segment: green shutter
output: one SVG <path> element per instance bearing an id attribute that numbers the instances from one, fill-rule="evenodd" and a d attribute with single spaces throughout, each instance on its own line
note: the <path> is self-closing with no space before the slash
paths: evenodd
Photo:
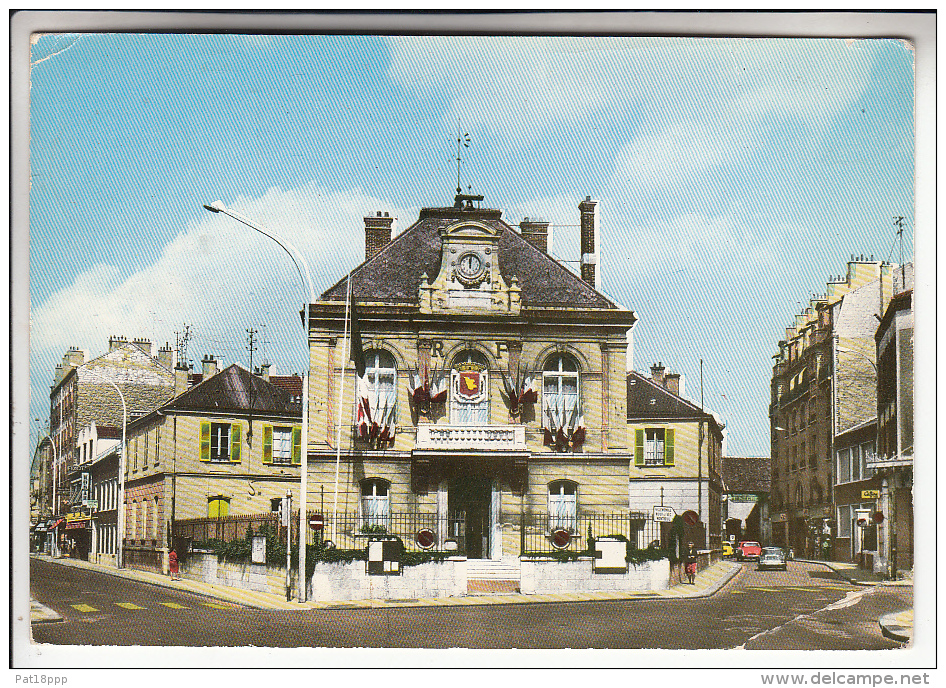
<path id="1" fill-rule="evenodd" d="M 210 422 L 201 421 L 200 426 L 200 453 L 199 457 L 200 461 L 210 462 L 210 436 L 211 426 Z"/>
<path id="2" fill-rule="evenodd" d="M 263 464 L 271 464 L 272 462 L 273 427 L 269 425 L 263 425 L 262 460 Z"/>
<path id="3" fill-rule="evenodd" d="M 241 430 L 242 426 L 238 423 L 231 424 L 231 443 L 230 462 L 240 462 L 241 444 Z"/>
<path id="4" fill-rule="evenodd" d="M 635 434 L 635 466 L 644 466 L 644 429 L 636 429 Z"/>
<path id="5" fill-rule="evenodd" d="M 300 427 L 293 427 L 292 432 L 292 443 L 291 456 L 292 464 L 297 465 L 301 464 L 302 432 Z"/>
<path id="6" fill-rule="evenodd" d="M 666 466 L 674 466 L 674 437 L 675 431 L 672 429 L 666 429 L 665 433 L 665 437 L 664 452 L 665 450 L 664 461 Z"/>

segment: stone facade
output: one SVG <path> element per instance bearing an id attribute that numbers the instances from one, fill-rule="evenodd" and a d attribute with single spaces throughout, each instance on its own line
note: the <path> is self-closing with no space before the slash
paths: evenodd
<path id="1" fill-rule="evenodd" d="M 834 437 L 865 422 L 876 415 L 876 373 L 872 343 L 877 319 L 892 295 L 892 265 L 853 255 L 845 274 L 827 282 L 825 294 L 814 297 L 786 331 L 774 359 L 770 411 L 772 447 L 772 488 L 770 514 L 773 542 L 794 549 L 798 556 L 824 556 L 823 540 L 833 541 L 837 535 L 838 517 L 834 496 L 836 454 Z"/>

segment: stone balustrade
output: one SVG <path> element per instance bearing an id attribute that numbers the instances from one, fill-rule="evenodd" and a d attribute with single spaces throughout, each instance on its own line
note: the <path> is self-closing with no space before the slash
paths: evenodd
<path id="1" fill-rule="evenodd" d="M 519 425 L 493 425 L 471 426 L 441 425 L 420 425 L 417 430 L 416 449 L 429 449 L 433 450 L 444 449 L 463 450 L 467 449 L 505 451 L 526 449 L 525 426 Z"/>

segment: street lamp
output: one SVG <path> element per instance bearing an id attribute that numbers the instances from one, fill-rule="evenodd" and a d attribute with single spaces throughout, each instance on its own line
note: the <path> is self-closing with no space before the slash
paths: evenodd
<path id="1" fill-rule="evenodd" d="M 836 347 L 836 351 L 843 353 L 853 354 L 861 357 L 869 363 L 870 363 L 873 368 L 875 373 L 877 373 L 877 365 L 873 358 L 872 358 L 863 352 L 857 350 L 851 349 L 837 345 Z"/>
<path id="2" fill-rule="evenodd" d="M 308 362 L 303 376 L 302 443 L 300 474 L 299 527 L 299 554 L 298 601 L 303 603 L 306 599 L 305 565 L 306 561 L 306 530 L 308 454 Z M 229 209 L 219 200 L 203 207 L 212 213 L 223 213 L 273 240 L 288 254 L 308 289 L 308 300 L 305 306 L 305 316 L 304 320 L 306 351 L 306 362 L 310 356 L 309 348 L 310 306 L 315 300 L 313 287 L 307 263 L 298 249 L 272 231 Z"/>
<path id="3" fill-rule="evenodd" d="M 123 554 L 124 550 L 123 544 L 125 536 L 125 471 L 126 449 L 127 415 L 127 407 L 125 397 L 116 383 L 97 373 L 89 367 L 86 372 L 102 381 L 112 385 L 120 397 L 123 408 L 123 419 L 121 449 L 118 468 L 119 488 L 117 516 L 117 543 L 116 568 L 124 568 Z"/>

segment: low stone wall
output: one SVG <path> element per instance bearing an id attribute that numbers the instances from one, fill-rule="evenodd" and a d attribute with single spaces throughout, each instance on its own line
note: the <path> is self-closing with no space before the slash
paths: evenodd
<path id="1" fill-rule="evenodd" d="M 350 562 L 317 562 L 308 589 L 309 599 L 323 601 L 373 599 L 408 599 L 462 596 L 467 594 L 467 561 L 465 557 L 451 557 L 443 561 L 402 567 L 399 575 L 368 575 L 366 561 L 358 560 Z"/>
<path id="2" fill-rule="evenodd" d="M 627 572 L 623 574 L 601 574 L 593 572 L 593 559 L 589 557 L 581 557 L 575 561 L 561 562 L 549 559 L 522 559 L 520 589 L 523 594 L 550 594 L 566 592 L 643 591 L 668 589 L 670 584 L 670 568 L 668 560 L 649 561 L 638 564 L 628 564 Z"/>
<path id="3" fill-rule="evenodd" d="M 210 552 L 190 551 L 180 568 L 181 576 L 187 579 L 251 590 L 283 596 L 286 592 L 284 568 L 269 567 L 263 564 L 240 563 L 220 561 L 216 554 Z"/>

